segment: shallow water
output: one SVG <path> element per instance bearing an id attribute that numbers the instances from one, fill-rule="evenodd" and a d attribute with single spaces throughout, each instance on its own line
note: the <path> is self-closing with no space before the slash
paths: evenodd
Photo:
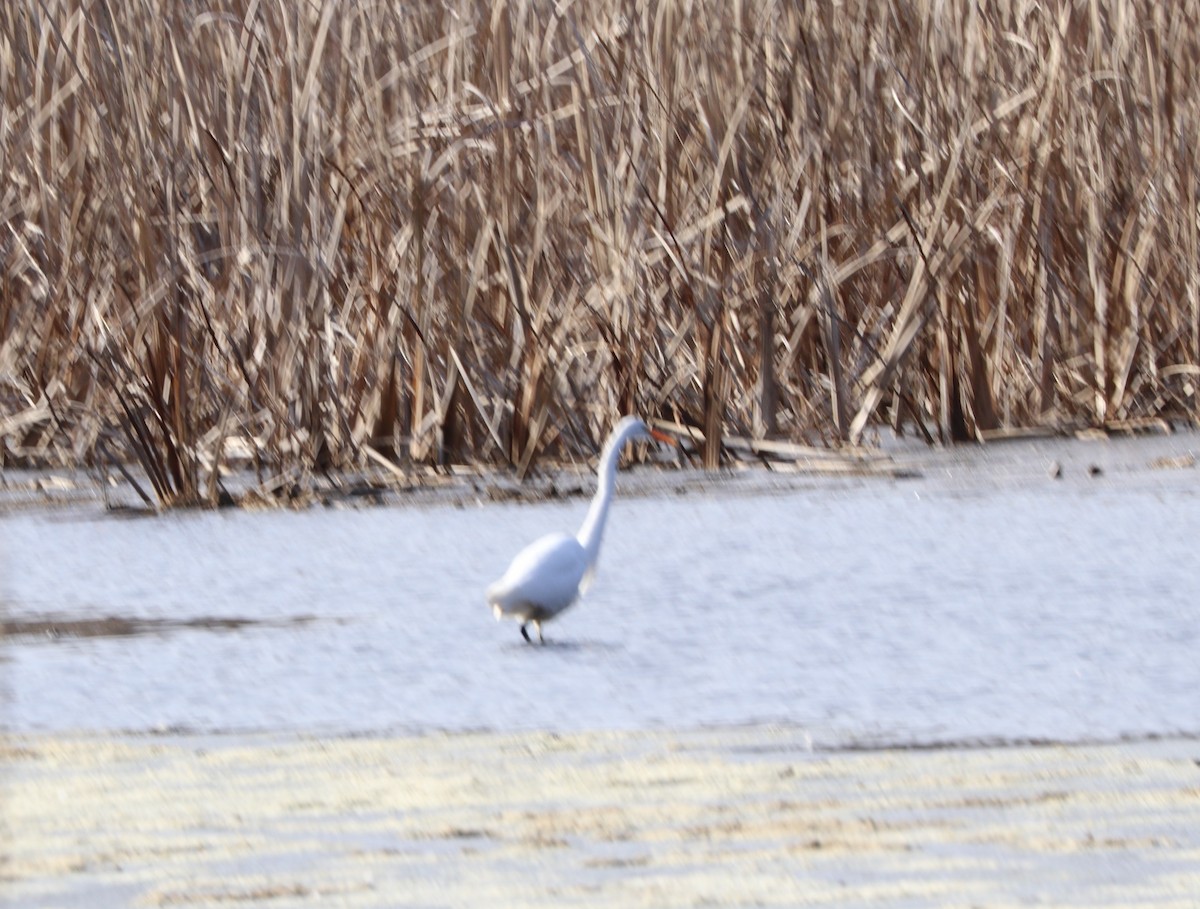
<path id="1" fill-rule="evenodd" d="M 481 595 L 519 546 L 545 531 L 576 528 L 587 502 L 255 513 L 233 511 L 121 520 L 84 509 L 0 516 L 0 575 L 8 622 L 118 618 L 136 624 L 136 633 L 83 636 L 47 633 L 9 637 L 5 644 L 3 727 L 8 730 L 296 730 L 306 732 L 640 728 L 782 722 L 809 731 L 816 746 L 1042 738 L 1067 741 L 1200 732 L 1200 570 L 1200 469 L 1150 470 L 1141 448 L 1116 448 L 1126 458 L 1089 477 L 1078 448 L 1064 449 L 1065 479 L 1047 476 L 1045 448 L 1027 447 L 990 456 L 930 455 L 916 479 L 799 480 L 775 489 L 734 480 L 688 492 L 619 497 L 611 514 L 597 581 L 587 598 L 546 629 L 546 648 L 524 645 L 514 622 L 494 623 Z"/>

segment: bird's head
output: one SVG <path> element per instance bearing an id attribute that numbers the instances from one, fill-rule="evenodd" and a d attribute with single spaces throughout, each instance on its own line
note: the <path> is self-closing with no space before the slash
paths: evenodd
<path id="1" fill-rule="evenodd" d="M 624 417 L 615 425 L 610 437 L 610 445 L 615 447 L 620 446 L 632 441 L 645 440 L 653 440 L 677 446 L 679 442 L 669 435 L 649 426 L 639 417 L 630 415 Z"/>

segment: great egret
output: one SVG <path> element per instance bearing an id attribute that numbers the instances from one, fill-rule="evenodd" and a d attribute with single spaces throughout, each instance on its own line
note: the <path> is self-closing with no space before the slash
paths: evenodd
<path id="1" fill-rule="evenodd" d="M 538 539 L 519 552 L 503 576 L 488 587 L 486 597 L 497 620 L 507 616 L 520 622 L 520 631 L 526 641 L 532 643 L 526 625 L 531 624 L 543 644 L 542 624 L 558 616 L 586 591 L 593 579 L 609 507 L 613 497 L 617 465 L 625 444 L 633 440 L 655 438 L 671 444 L 678 444 L 671 437 L 650 428 L 637 416 L 626 416 L 617 423 L 602 449 L 598 473 L 598 487 L 584 521 L 576 535 L 552 533 Z"/>

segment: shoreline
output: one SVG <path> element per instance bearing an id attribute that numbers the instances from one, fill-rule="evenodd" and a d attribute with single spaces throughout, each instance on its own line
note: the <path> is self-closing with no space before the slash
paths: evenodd
<path id="1" fill-rule="evenodd" d="M 913 482 L 956 487 L 990 481 L 1025 484 L 1073 480 L 1087 482 L 1117 477 L 1186 475 L 1200 464 L 1200 428 L 1186 427 L 1168 432 L 1114 433 L 1083 431 L 1072 434 L 1016 434 L 987 441 L 936 448 L 912 437 L 890 437 L 876 447 L 839 451 L 796 446 L 792 457 L 742 456 L 708 473 L 691 463 L 653 460 L 620 473 L 622 497 L 711 494 L 767 494 L 800 491 L 815 483 Z M 595 478 L 591 462 L 550 466 L 519 482 L 512 471 L 490 465 L 362 469 L 306 478 L 309 485 L 295 494 L 282 488 L 292 481 L 288 471 L 256 485 L 251 470 L 231 472 L 224 481 L 233 497 L 216 509 L 189 507 L 146 508 L 130 484 L 113 473 L 74 469 L 10 469 L 0 476 L 0 517 L 66 510 L 98 510 L 108 517 L 138 517 L 202 511 L 385 507 L 470 507 L 493 504 L 584 500 L 592 494 Z"/>
<path id="2" fill-rule="evenodd" d="M 1133 731 L 1093 737 L 1017 736 L 993 735 L 908 739 L 865 733 L 859 736 L 836 735 L 824 740 L 807 727 L 784 720 L 765 719 L 721 724 L 625 726 L 556 729 L 537 727 L 492 728 L 422 727 L 357 728 L 327 727 L 193 727 L 189 726 L 88 728 L 15 728 L 0 723 L 0 756 L 4 755 L 10 744 L 24 740 L 99 741 L 140 743 L 212 742 L 400 741 L 555 737 L 560 738 L 625 738 L 671 736 L 694 740 L 716 737 L 738 740 L 742 738 L 771 737 L 811 756 L 833 758 L 887 753 L 920 755 L 959 752 L 1002 751 L 1024 749 L 1080 749 L 1149 746 L 1168 743 L 1200 745 L 1200 730 Z"/>
<path id="3" fill-rule="evenodd" d="M 1193 737 L 1096 744 L 825 752 L 808 750 L 802 732 L 773 726 L 634 732 L 551 732 L 333 736 L 265 733 L 180 735 L 4 734 L 4 893 L 13 905 L 288 906 L 504 905 L 508 906 L 881 905 L 1030 904 L 1193 906 L 1200 882 L 1200 746 Z"/>

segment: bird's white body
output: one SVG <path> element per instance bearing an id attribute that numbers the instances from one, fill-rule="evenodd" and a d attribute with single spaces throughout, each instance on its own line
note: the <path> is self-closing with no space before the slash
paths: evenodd
<path id="1" fill-rule="evenodd" d="M 638 417 L 624 417 L 616 426 L 604 446 L 598 473 L 598 488 L 583 524 L 575 536 L 557 532 L 541 537 L 520 551 L 502 577 L 488 587 L 486 597 L 497 620 L 508 616 L 520 622 L 522 634 L 528 640 L 525 624 L 532 624 L 542 640 L 541 626 L 571 606 L 590 585 L 595 569 L 609 506 L 613 496 L 617 464 L 624 445 L 634 439 L 655 437 L 666 438 L 652 432 Z"/>
<path id="2" fill-rule="evenodd" d="M 488 588 L 487 597 L 497 619 L 507 615 L 523 622 L 544 622 L 566 609 L 584 590 L 584 580 L 588 567 L 587 553 L 576 537 L 561 532 L 543 536 L 523 549 L 515 558 L 503 576 Z"/>

